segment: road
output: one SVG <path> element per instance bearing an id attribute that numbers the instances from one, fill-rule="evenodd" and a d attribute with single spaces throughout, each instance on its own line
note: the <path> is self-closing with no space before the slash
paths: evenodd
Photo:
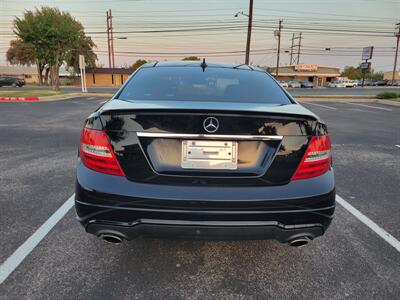
<path id="1" fill-rule="evenodd" d="M 206 241 L 138 240 L 117 245 L 110 245 L 86 233 L 76 220 L 73 208 L 65 215 L 0 286 L 0 299 L 136 299 L 141 298 L 164 299 L 239 299 L 244 298 L 315 299 L 398 299 L 400 294 L 400 252 L 343 207 L 338 204 L 333 223 L 325 235 L 303 248 L 292 248 L 274 241 Z M 0 248 L 0 263 L 4 262 L 22 244 L 74 193 L 75 164 L 82 120 L 106 99 L 94 97 L 70 100 L 38 103 L 0 103 L 0 206 L 0 230 L 2 241 Z M 303 104 L 319 115 L 328 123 L 333 142 L 337 192 L 340 196 L 396 239 L 400 239 L 399 217 L 400 213 L 400 127 L 399 119 L 400 108 L 368 103 L 350 103 L 311 102 Z"/>
<path id="2" fill-rule="evenodd" d="M 306 89 L 295 89 L 291 88 L 287 90 L 293 95 L 299 95 L 303 94 L 310 95 L 375 95 L 383 92 L 390 91 L 400 93 L 400 87 L 366 87 L 364 88 L 358 87 L 356 88 L 328 88 Z M 119 89 L 114 87 L 89 87 L 88 91 L 92 93 L 114 93 Z M 74 92 L 81 92 L 81 88 L 74 86 L 65 86 L 60 89 Z M 26 86 L 21 88 L 21 90 L 26 89 L 47 89 L 50 87 L 44 86 Z M 13 91 L 14 90 L 19 90 L 19 88 L 5 87 L 0 87 L 0 91 L 7 90 Z"/>

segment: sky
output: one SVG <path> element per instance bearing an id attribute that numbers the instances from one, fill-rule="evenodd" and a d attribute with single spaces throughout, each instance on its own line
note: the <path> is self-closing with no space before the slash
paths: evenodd
<path id="1" fill-rule="evenodd" d="M 249 0 L 81 0 L 60 0 L 46 1 L 24 0 L 0 0 L 0 65 L 6 65 L 5 54 L 11 40 L 16 38 L 12 30 L 14 17 L 22 17 L 25 10 L 30 10 L 43 6 L 57 7 L 61 10 L 70 12 L 85 28 L 86 34 L 92 37 L 97 46 L 98 64 L 107 67 L 106 11 L 111 8 L 113 16 L 114 37 L 122 39 L 115 39 L 114 43 L 116 67 L 131 66 L 137 59 L 156 60 L 179 60 L 186 56 L 195 55 L 216 62 L 243 63 L 247 31 L 247 16 L 233 17 L 239 11 L 248 12 Z M 292 35 L 302 33 L 300 63 L 340 67 L 348 65 L 357 66 L 361 61 L 362 47 L 375 46 L 372 66 L 375 70 L 390 71 L 393 67 L 396 40 L 394 35 L 396 24 L 400 22 L 400 0 L 321 0 L 317 1 L 305 0 L 254 0 L 254 17 L 250 61 L 252 65 L 276 66 L 277 38 L 273 35 L 278 26 L 278 21 L 282 20 L 283 27 L 281 37 L 281 65 L 289 64 Z"/>

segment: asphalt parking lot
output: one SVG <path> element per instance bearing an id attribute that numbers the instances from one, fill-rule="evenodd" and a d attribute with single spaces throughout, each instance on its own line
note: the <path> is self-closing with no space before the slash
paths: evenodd
<path id="1" fill-rule="evenodd" d="M 400 251 L 398 247 L 400 236 L 400 107 L 369 103 L 349 103 L 310 102 L 303 104 L 322 117 L 328 124 L 332 138 L 338 195 L 379 226 L 373 231 L 360 216 L 338 204 L 333 223 L 325 235 L 303 248 L 292 248 L 274 241 L 190 241 L 168 240 L 138 240 L 117 245 L 110 245 L 86 233 L 76 220 L 74 210 L 70 209 L 39 243 L 0 285 L 0 299 L 138 299 L 143 298 L 170 299 L 263 299 L 267 298 L 282 299 L 400 299 Z M 0 264 L 12 257 L 18 247 L 26 242 L 43 223 L 69 199 L 74 192 L 75 164 L 82 122 L 86 116 L 107 99 L 95 97 L 89 97 L 70 100 L 33 103 L 0 103 L 0 231 L 2 239 L 0 246 Z M 379 234 L 383 230 L 391 235 L 393 244 Z"/>

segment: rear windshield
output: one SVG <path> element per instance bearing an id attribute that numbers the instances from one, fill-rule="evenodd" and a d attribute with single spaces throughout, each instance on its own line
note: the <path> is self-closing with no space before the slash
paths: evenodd
<path id="1" fill-rule="evenodd" d="M 121 92 L 117 98 L 127 100 L 138 100 L 203 101 L 244 102 L 256 102 L 272 104 L 291 104 L 291 101 L 278 84 L 265 73 L 258 71 L 242 70 L 238 69 L 209 67 L 204 70 L 200 67 L 157 67 L 153 68 L 142 68 L 134 75 Z"/>

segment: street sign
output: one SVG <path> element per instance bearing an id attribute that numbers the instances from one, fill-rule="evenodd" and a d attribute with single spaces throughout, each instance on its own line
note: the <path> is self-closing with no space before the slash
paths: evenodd
<path id="1" fill-rule="evenodd" d="M 83 55 L 79 55 L 79 67 L 80 69 L 84 69 L 85 67 L 85 57 Z"/>
<path id="2" fill-rule="evenodd" d="M 373 51 L 374 47 L 372 46 L 368 46 L 370 47 L 364 47 L 362 53 L 362 60 L 368 60 L 372 59 Z"/>
<path id="3" fill-rule="evenodd" d="M 87 92 L 86 79 L 85 61 L 85 57 L 83 55 L 79 55 L 79 62 L 80 74 L 81 78 L 82 92 Z"/>
<path id="4" fill-rule="evenodd" d="M 365 70 L 366 70 L 370 69 L 371 63 L 369 62 L 364 62 L 360 64 L 360 69 Z"/>

